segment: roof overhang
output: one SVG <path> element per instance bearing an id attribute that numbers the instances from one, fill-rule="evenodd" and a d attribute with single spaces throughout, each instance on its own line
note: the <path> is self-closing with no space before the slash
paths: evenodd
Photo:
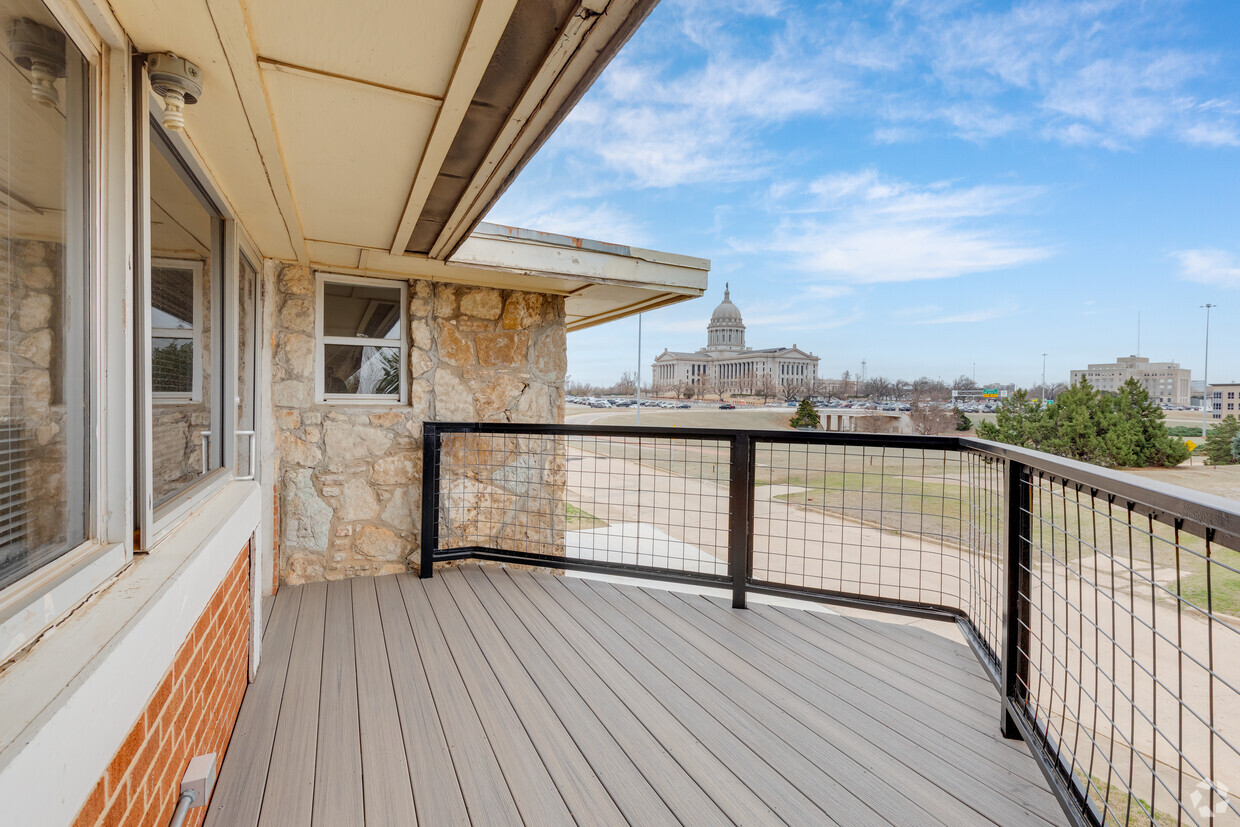
<path id="1" fill-rule="evenodd" d="M 492 224 L 481 223 L 450 261 L 367 250 L 355 259 L 346 249 L 339 259 L 318 265 L 337 272 L 352 272 L 380 277 L 424 279 L 428 281 L 524 290 L 565 296 L 568 330 L 579 330 L 703 295 L 711 262 L 705 259 Z"/>
<path id="2" fill-rule="evenodd" d="M 186 113 L 186 136 L 263 255 L 309 264 L 345 248 L 448 260 L 462 245 L 483 216 L 651 10 L 655 0 L 353 0 L 109 0 L 118 20 L 141 53 L 172 51 L 201 66 L 205 93 Z"/>
<path id="3" fill-rule="evenodd" d="M 569 327 L 577 329 L 699 295 L 705 289 L 706 261 L 484 224 L 480 220 L 657 3 L 653 0 L 356 0 L 110 0 L 111 7 L 139 52 L 172 51 L 193 61 L 203 70 L 204 95 L 187 113 L 185 139 L 262 255 L 324 268 L 534 290 L 569 296 Z"/>

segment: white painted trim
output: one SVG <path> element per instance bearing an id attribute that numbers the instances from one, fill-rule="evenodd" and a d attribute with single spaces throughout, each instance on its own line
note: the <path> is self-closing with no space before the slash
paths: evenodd
<path id="1" fill-rule="evenodd" d="M 388 279 L 380 279 L 315 270 L 315 359 L 314 400 L 317 404 L 381 406 L 402 406 L 408 404 L 408 282 Z M 398 339 L 371 339 L 351 337 L 325 336 L 323 330 L 324 286 L 327 282 L 379 287 L 386 289 L 400 289 L 399 326 L 400 335 Z M 400 361 L 399 393 L 394 395 L 362 394 L 326 394 L 324 383 L 325 344 L 337 344 L 366 347 L 399 347 Z"/>
<path id="2" fill-rule="evenodd" d="M 253 482 L 236 482 L 205 503 L 159 544 L 158 553 L 142 556 L 110 587 L 36 645 L 0 677 L 0 793 L 6 824 L 70 824 L 147 703 L 261 518 L 261 496 Z"/>
<path id="3" fill-rule="evenodd" d="M 102 546 L 96 543 L 87 543 L 47 564 L 5 589 L 0 605 L 0 663 L 5 661 L 75 607 L 125 565 L 129 557 L 124 546 L 120 544 Z"/>
<path id="4" fill-rule="evenodd" d="M 90 383 L 88 396 L 89 422 L 84 441 L 88 457 L 86 541 L 0 592 L 0 662 L 6 660 L 82 602 L 127 563 L 132 553 L 129 469 L 132 455 L 126 418 L 132 391 L 125 353 L 128 274 L 128 118 L 126 100 L 129 58 L 127 49 L 108 49 L 78 6 L 58 0 L 45 0 L 47 7 L 85 57 L 89 67 L 87 143 L 91 178 L 86 208 L 88 228 L 85 238 L 88 294 L 84 316 L 88 329 L 85 369 Z"/>

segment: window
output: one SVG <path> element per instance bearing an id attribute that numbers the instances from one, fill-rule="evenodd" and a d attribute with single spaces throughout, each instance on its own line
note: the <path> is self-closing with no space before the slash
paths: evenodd
<path id="1" fill-rule="evenodd" d="M 405 326 L 406 286 L 403 282 L 320 274 L 318 281 L 318 319 L 316 389 L 317 399 L 329 402 L 400 403 L 406 400 L 406 357 Z"/>
<path id="2" fill-rule="evenodd" d="M 89 169 L 91 73 L 88 61 L 39 0 L 0 0 L 0 15 L 6 23 L 8 37 L 0 49 L 5 92 L 0 95 L 0 245 L 0 535 L 0 589 L 9 586 L 82 544 L 88 537 L 90 461 L 87 446 L 92 387 L 89 379 L 87 314 L 91 305 L 87 241 L 91 237 Z M 32 71 L 32 49 L 38 53 L 40 71 Z"/>
<path id="3" fill-rule="evenodd" d="M 202 320 L 203 265 L 199 260 L 186 262 L 173 259 L 153 260 L 151 275 L 152 394 L 156 400 L 173 401 L 195 401 L 201 399 L 201 352 L 199 336 Z"/>
<path id="4" fill-rule="evenodd" d="M 223 412 L 236 395 L 224 386 L 223 286 L 224 282 L 224 217 L 156 120 L 149 119 L 146 159 L 150 168 L 144 255 L 149 255 L 145 283 L 149 320 L 136 349 L 149 394 L 142 402 L 149 441 L 137 471 L 152 507 L 142 544 L 149 549 L 162 530 L 195 495 L 189 490 L 224 465 Z"/>

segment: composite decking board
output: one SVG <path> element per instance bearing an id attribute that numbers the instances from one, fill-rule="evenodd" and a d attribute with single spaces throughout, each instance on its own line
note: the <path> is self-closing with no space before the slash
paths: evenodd
<path id="1" fill-rule="evenodd" d="M 408 761 L 409 778 L 414 792 L 414 803 L 419 821 L 429 825 L 464 825 L 469 823 L 469 815 L 461 790 L 462 780 L 458 776 L 426 674 L 427 669 L 439 668 L 436 663 L 424 664 L 416 644 L 405 604 L 405 577 L 382 577 L 375 582 L 384 626 L 384 635 L 399 717 L 398 724 L 405 747 L 405 755 L 414 757 Z"/>
<path id="2" fill-rule="evenodd" d="M 677 609 L 673 601 L 679 601 L 688 611 L 695 612 L 717 628 L 702 627 L 715 641 L 741 651 L 737 654 L 765 662 L 761 670 L 816 708 L 832 710 L 832 717 L 881 745 L 889 755 L 982 816 L 995 820 L 1001 815 L 1007 823 L 1047 824 L 1038 813 L 1047 803 L 1036 796 L 1026 796 L 1027 784 L 1010 785 L 1011 770 L 974 751 L 962 749 L 920 719 L 903 714 L 900 705 L 914 702 L 915 694 L 890 690 L 881 674 L 862 691 L 815 663 L 814 649 L 796 644 L 804 642 L 776 629 L 755 627 L 761 610 L 746 611 L 743 623 L 735 613 L 714 601 L 669 594 L 664 602 Z M 926 719 L 945 718 L 930 707 L 921 710 Z M 961 726 L 949 720 L 938 721 L 947 728 Z M 776 657 L 781 647 L 794 657 Z M 992 740 L 992 750 L 998 752 L 998 740 Z M 753 656 L 748 646 L 764 654 Z M 1027 769 L 1036 771 L 1030 759 Z"/>
<path id="3" fill-rule="evenodd" d="M 417 824 L 407 756 L 397 710 L 393 681 L 386 649 L 375 581 L 369 577 L 350 580 L 354 622 L 359 722 L 363 776 L 363 806 L 366 823 L 373 825 L 410 825 Z"/>
<path id="4" fill-rule="evenodd" d="M 608 625 L 620 636 L 608 646 L 609 652 L 703 742 L 705 746 L 778 815 L 791 823 L 840 823 L 830 814 L 865 809 L 863 800 L 841 789 L 829 775 L 786 745 L 765 726 L 705 681 L 697 680 L 677 662 L 662 662 L 656 654 L 660 647 L 653 638 L 645 637 L 629 619 L 606 610 L 607 619 L 581 611 L 573 615 L 583 629 L 598 637 Z M 849 815 L 842 823 L 853 825 L 867 822 L 864 816 Z M 875 817 L 870 823 L 885 823 Z"/>
<path id="5" fill-rule="evenodd" d="M 268 772 L 267 791 L 264 795 L 259 820 L 260 827 L 289 823 L 307 823 L 312 815 L 320 697 L 320 681 L 322 673 L 327 583 L 312 583 L 303 588 L 283 695 Z"/>
<path id="6" fill-rule="evenodd" d="M 749 684 L 758 676 L 750 676 L 748 680 L 719 665 L 714 658 L 728 654 L 700 641 L 698 646 L 665 626 L 659 616 L 649 614 L 648 607 L 630 601 L 628 592 L 609 594 L 610 585 L 589 583 L 581 586 L 569 585 L 570 589 L 586 588 L 593 591 L 613 610 L 627 616 L 637 625 L 649 630 L 656 643 L 651 655 L 667 663 L 667 669 L 687 669 L 742 709 L 762 720 L 784 745 L 773 755 L 777 760 L 792 761 L 797 753 L 831 779 L 823 787 L 823 794 L 836 794 L 831 809 L 858 821 L 870 818 L 880 823 L 943 823 L 869 766 L 877 748 L 856 738 L 848 738 L 849 733 L 840 726 L 807 727 L 804 719 L 787 712 L 780 703 L 764 696 Z M 754 671 L 745 666 L 744 672 Z"/>
<path id="7" fill-rule="evenodd" d="M 505 681 L 520 684 L 530 681 L 530 690 L 546 699 L 554 699 L 554 711 L 566 731 L 589 762 L 591 769 L 608 792 L 623 818 L 632 824 L 660 824 L 676 821 L 671 811 L 611 735 L 594 711 L 505 601 L 492 578 L 474 567 L 464 567 L 465 579 L 478 600 L 484 607 L 502 638 L 496 641 L 492 663 L 497 666 Z M 610 811 L 603 807 L 598 811 L 601 822 L 607 823 Z"/>
<path id="8" fill-rule="evenodd" d="M 904 647 L 882 639 L 878 631 L 857 626 L 848 618 L 833 627 L 835 634 L 828 637 L 841 652 L 840 657 L 856 667 L 864 663 L 862 652 L 880 652 L 893 680 L 898 685 L 932 689 L 931 701 L 939 710 L 949 713 L 958 720 L 982 732 L 993 732 L 999 713 L 990 714 L 997 704 L 993 683 L 987 682 L 988 694 L 961 684 L 939 660 L 922 656 L 916 647 Z M 802 617 L 796 610 L 785 610 L 781 607 L 772 607 L 774 613 L 806 628 L 816 635 L 821 634 L 822 623 L 818 619 Z M 972 666 L 981 670 L 975 659 Z"/>
<path id="9" fill-rule="evenodd" d="M 528 722 L 517 714 L 482 653 L 448 586 L 448 580 L 460 580 L 459 573 L 445 572 L 444 576 L 425 581 L 414 580 L 410 589 L 424 588 L 427 605 L 434 611 L 445 642 L 497 761 L 503 773 L 524 823 L 546 825 L 574 823 L 570 810 L 527 731 Z M 579 813 L 585 818 L 585 802 L 577 801 Z M 460 697 L 460 704 L 468 703 L 466 697 Z"/>
<path id="10" fill-rule="evenodd" d="M 915 664 L 918 673 L 927 672 L 935 676 L 937 684 L 949 695 L 971 703 L 978 702 L 984 703 L 993 698 L 994 684 L 982 673 L 980 665 L 964 643 L 957 652 L 949 653 L 944 645 L 950 645 L 950 641 L 942 640 L 917 646 L 906 646 L 893 639 L 874 621 L 845 617 L 839 628 L 862 646 L 875 648 L 887 652 L 905 662 Z"/>
<path id="11" fill-rule="evenodd" d="M 906 790 L 890 783 L 892 779 L 909 775 L 906 766 L 871 730 L 881 729 L 881 724 L 846 708 L 822 709 L 797 694 L 808 690 L 778 679 L 782 665 L 757 648 L 740 640 L 717 634 L 684 606 L 668 593 L 638 589 L 610 593 L 599 587 L 620 611 L 625 611 L 624 601 L 631 602 L 653 618 L 656 624 L 667 627 L 671 646 L 701 651 L 706 671 L 717 686 L 770 722 L 794 720 L 802 732 L 817 736 L 819 746 L 801 746 L 815 753 L 826 745 L 853 760 L 854 780 L 848 783 L 852 790 L 876 790 L 887 819 L 903 823 L 915 818 L 920 824 L 932 821 L 949 824 L 965 811 L 951 792 L 929 785 L 913 785 Z M 838 758 L 830 762 L 833 769 L 840 764 Z M 745 619 L 733 617 L 741 625 Z"/>
<path id="12" fill-rule="evenodd" d="M 900 693 L 900 703 L 895 707 L 901 714 L 900 720 L 910 717 L 924 721 L 951 742 L 985 755 L 1000 766 L 1023 774 L 1029 767 L 1029 753 L 1022 743 L 997 738 L 999 699 L 991 686 L 992 696 L 985 702 L 994 714 L 988 716 L 985 709 L 966 708 L 934 694 L 925 695 L 926 684 L 861 653 L 849 642 L 841 642 L 831 635 L 823 635 L 821 624 L 804 625 L 798 617 L 775 610 L 764 610 L 755 619 L 755 626 L 760 629 L 775 627 L 804 641 L 811 648 L 799 650 L 815 664 L 846 682 L 864 688 L 868 680 L 878 680 L 890 691 Z M 845 641 L 849 641 L 847 635 L 839 635 Z M 933 682 L 928 689 L 936 689 Z"/>
<path id="13" fill-rule="evenodd" d="M 318 717 L 318 747 L 315 770 L 311 823 L 316 825 L 359 824 L 364 823 L 364 809 L 355 643 L 351 587 L 347 580 L 328 583 L 324 631 L 324 641 Z"/>
<path id="14" fill-rule="evenodd" d="M 496 688 L 507 698 L 512 714 L 523 725 L 548 772 L 576 821 L 596 825 L 623 825 L 625 818 L 592 766 L 548 701 L 548 696 L 539 688 L 507 642 L 462 572 L 458 569 L 454 575 L 442 578 L 453 598 L 465 626 L 471 633 L 479 654 L 489 666 Z"/>
<path id="15" fill-rule="evenodd" d="M 707 728 L 693 728 L 691 722 L 676 714 L 686 706 L 677 696 L 664 697 L 651 690 L 622 660 L 627 643 L 616 631 L 605 624 L 595 623 L 585 606 L 576 606 L 562 589 L 552 588 L 559 605 L 571 613 L 580 628 L 573 632 L 585 636 L 580 646 L 601 646 L 609 658 L 591 659 L 591 667 L 603 662 L 611 674 L 596 669 L 597 674 L 607 682 L 625 703 L 722 811 L 737 824 L 771 823 L 789 817 L 803 821 L 806 809 L 813 810 L 818 821 L 826 818 L 813 804 L 807 808 L 802 796 L 787 782 L 771 788 L 772 797 L 786 812 L 778 812 L 746 783 L 745 771 L 738 772 L 738 764 L 743 764 L 749 749 L 733 738 L 729 746 L 742 754 L 738 756 L 717 747 L 726 736 L 714 722 Z M 534 575 L 537 581 L 552 575 Z M 557 577 L 550 582 L 559 585 L 563 580 Z M 753 755 L 750 760 L 760 765 L 760 759 Z M 787 813 L 789 809 L 799 810 L 797 814 Z M 769 779 L 773 785 L 780 779 Z"/>
<path id="16" fill-rule="evenodd" d="M 263 606 L 265 657 L 256 682 L 248 687 L 208 816 L 210 827 L 276 822 L 296 827 L 342 824 L 453 824 L 498 822 L 603 824 L 722 823 L 949 823 L 1058 824 L 1063 817 L 1023 746 L 997 737 L 997 694 L 969 652 L 924 630 L 763 605 L 736 612 L 720 600 L 469 564 L 439 573 L 428 585 L 411 574 L 286 588 Z M 518 794 L 507 812 L 465 808 L 466 799 L 495 793 L 495 779 L 468 774 L 474 751 L 496 762 L 501 797 L 523 778 L 543 787 L 533 804 Z M 562 806 L 544 811 L 535 805 L 558 798 Z M 981 689 L 988 701 L 972 703 Z"/>
<path id="17" fill-rule="evenodd" d="M 493 582 L 538 643 L 589 704 L 619 746 L 629 757 L 679 821 L 686 824 L 705 823 L 723 823 L 730 820 L 700 785 L 701 779 L 695 778 L 673 755 L 669 747 L 679 753 L 675 738 L 681 728 L 675 725 L 660 739 L 650 728 L 649 717 L 641 707 L 635 710 L 626 704 L 619 690 L 633 681 L 600 645 L 576 629 L 573 619 L 528 575 L 524 573 L 507 581 L 498 577 Z"/>
<path id="18" fill-rule="evenodd" d="M 1001 812 L 1004 822 L 1046 824 L 1031 813 L 1026 803 L 1006 797 L 996 788 L 976 783 L 972 776 L 977 773 L 1000 777 L 996 787 L 1002 787 L 1008 772 L 966 754 L 946 755 L 943 740 L 937 733 L 898 728 L 889 723 L 894 707 L 861 709 L 856 694 L 842 693 L 831 675 L 809 669 L 803 675 L 774 653 L 780 648 L 779 640 L 755 631 L 749 611 L 742 618 L 735 611 L 701 599 L 686 601 L 681 596 L 660 592 L 647 595 L 702 631 L 713 642 L 754 667 L 753 674 L 762 678 L 750 680 L 756 689 L 820 728 L 829 720 L 845 728 L 835 731 L 834 742 L 852 744 L 850 751 L 861 751 L 863 744 L 871 744 L 879 750 L 868 754 L 868 763 L 888 778 L 921 776 L 926 783 L 913 786 L 908 794 L 945 821 L 981 816 L 994 821 Z M 870 689 L 877 696 L 886 692 L 883 680 L 874 680 Z M 626 595 L 635 601 L 643 599 L 640 592 Z M 890 703 L 900 703 L 897 696 Z"/>
<path id="19" fill-rule="evenodd" d="M 896 692 L 899 703 L 887 703 L 887 707 L 895 712 L 896 720 L 928 725 L 948 744 L 970 751 L 1009 771 L 1028 769 L 1029 754 L 1025 749 L 1010 749 L 1008 740 L 993 738 L 997 728 L 997 713 L 988 729 L 982 730 L 949 714 L 938 698 L 923 696 L 924 682 L 904 685 L 903 676 L 874 659 L 861 655 L 823 632 L 821 626 L 807 627 L 778 612 L 756 607 L 750 624 L 798 654 L 805 662 L 794 659 L 787 662 L 800 673 L 822 670 L 831 676 L 831 683 L 818 682 L 830 689 L 846 685 L 854 689 L 855 702 L 869 709 L 875 680 L 883 686 L 885 702 Z M 999 707 L 998 695 L 993 695 L 989 702 L 996 711 Z M 780 637 L 790 633 L 794 638 Z"/>
<path id="20" fill-rule="evenodd" d="M 263 801 L 280 708 L 282 703 L 297 616 L 302 594 L 301 589 L 292 589 L 278 596 L 272 609 L 270 625 L 263 641 L 268 647 L 255 681 L 246 690 L 212 796 L 206 822 L 214 827 L 244 827 L 257 824 Z"/>
<path id="21" fill-rule="evenodd" d="M 406 581 L 403 593 L 417 648 L 426 662 L 435 665 L 426 671 L 446 739 L 453 756 L 463 796 L 471 818 L 475 821 L 496 824 L 521 824 L 521 814 L 496 755 L 444 638 L 434 611 L 418 581 Z"/>
<path id="22" fill-rule="evenodd" d="M 262 632 L 264 636 L 268 627 L 268 623 L 270 618 L 275 601 L 275 595 L 269 595 L 261 599 L 262 627 Z"/>

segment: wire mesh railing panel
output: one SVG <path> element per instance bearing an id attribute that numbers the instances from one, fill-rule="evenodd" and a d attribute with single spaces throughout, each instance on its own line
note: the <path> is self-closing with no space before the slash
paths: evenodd
<path id="1" fill-rule="evenodd" d="M 1045 752 L 1080 789 L 1098 821 L 1107 824 L 1240 824 L 1240 809 L 1228 792 L 1240 776 L 1240 553 L 1222 546 L 1208 528 L 1189 529 L 1185 521 L 1034 469 L 1025 471 L 1029 497 L 1022 505 L 1028 555 L 1025 563 L 1028 601 L 1027 676 L 1017 690 Z"/>
<path id="2" fill-rule="evenodd" d="M 727 574 L 730 465 L 728 439 L 590 434 L 488 432 L 441 433 L 438 487 L 440 494 L 439 549 L 482 548 L 507 552 L 548 555 L 576 562 L 721 577 Z"/>
<path id="3" fill-rule="evenodd" d="M 1004 579 L 1005 540 L 1004 536 L 1005 462 L 977 451 L 963 450 L 960 455 L 967 481 L 965 515 L 967 538 L 963 545 L 968 550 L 960 608 L 972 622 L 992 667 L 999 669 L 1003 637 L 1005 584 Z"/>
<path id="4" fill-rule="evenodd" d="M 956 609 L 965 609 L 985 572 L 971 547 L 981 517 L 975 512 L 988 505 L 972 493 L 971 461 L 958 451 L 867 445 L 757 440 L 755 453 L 752 574 L 754 581 Z"/>

